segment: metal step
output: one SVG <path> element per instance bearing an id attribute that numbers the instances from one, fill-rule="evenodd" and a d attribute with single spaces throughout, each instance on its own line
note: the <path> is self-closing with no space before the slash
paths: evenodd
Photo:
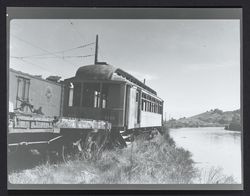
<path id="1" fill-rule="evenodd" d="M 130 146 L 131 144 L 131 137 L 130 132 L 129 134 L 127 130 L 124 131 L 123 129 L 121 132 L 120 130 L 120 133 L 125 142 L 127 146 Z"/>
<path id="2" fill-rule="evenodd" d="M 122 136 L 125 141 L 127 139 L 130 138 L 130 135 L 126 135 L 128 136 Z"/>
<path id="3" fill-rule="evenodd" d="M 120 133 L 121 134 L 125 133 L 127 131 L 125 130 L 121 130 Z"/>

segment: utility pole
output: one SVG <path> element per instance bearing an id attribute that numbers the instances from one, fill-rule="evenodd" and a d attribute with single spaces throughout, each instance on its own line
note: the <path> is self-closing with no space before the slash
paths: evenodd
<path id="1" fill-rule="evenodd" d="M 98 60 L 98 33 L 96 36 L 96 40 L 95 53 L 95 59 L 94 64 L 97 64 Z"/>

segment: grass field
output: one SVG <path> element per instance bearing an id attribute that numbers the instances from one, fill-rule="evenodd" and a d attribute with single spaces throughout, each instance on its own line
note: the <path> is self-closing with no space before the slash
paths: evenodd
<path id="1" fill-rule="evenodd" d="M 162 135 L 158 134 L 154 139 L 150 140 L 138 139 L 134 141 L 130 147 L 123 149 L 116 149 L 108 151 L 103 151 L 101 155 L 96 159 L 87 160 L 79 157 L 66 163 L 48 164 L 43 164 L 31 169 L 28 169 L 17 172 L 13 172 L 9 174 L 9 182 L 15 184 L 179 184 L 202 183 L 233 183 L 234 181 L 232 177 L 223 176 L 219 170 L 215 168 L 210 171 L 199 171 L 196 169 L 190 153 L 182 148 L 177 148 L 174 142 L 167 132 Z"/>

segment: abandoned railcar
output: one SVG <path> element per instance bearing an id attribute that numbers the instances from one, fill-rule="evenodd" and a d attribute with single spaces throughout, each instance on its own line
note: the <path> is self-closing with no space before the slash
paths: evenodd
<path id="1" fill-rule="evenodd" d="M 77 71 L 74 77 L 66 79 L 60 82 L 56 81 L 45 80 L 38 76 L 33 76 L 10 68 L 9 77 L 9 126 L 8 143 L 10 150 L 22 146 L 38 149 L 40 151 L 56 151 L 60 153 L 65 161 L 69 152 L 76 148 L 80 151 L 88 149 L 97 149 L 102 147 L 107 143 L 124 147 L 131 143 L 133 136 L 141 131 L 152 136 L 151 132 L 152 128 L 160 130 L 162 126 L 163 115 L 163 100 L 157 96 L 155 91 L 134 77 L 126 72 L 109 64 L 97 62 L 93 65 L 82 66 Z"/>
<path id="2" fill-rule="evenodd" d="M 74 77 L 66 79 L 60 83 L 43 79 L 39 76 L 35 76 L 12 69 L 9 72 L 9 111 L 13 112 L 17 110 L 27 113 L 37 113 L 49 117 L 59 116 L 100 120 L 108 121 L 112 123 L 112 127 L 118 129 L 130 129 L 152 127 L 162 127 L 163 100 L 157 96 L 157 93 L 152 89 L 131 75 L 124 71 L 111 65 L 105 63 L 101 64 L 83 66 L 78 69 Z"/>
<path id="3" fill-rule="evenodd" d="M 118 130 L 123 131 L 129 129 L 160 127 L 162 126 L 163 100 L 157 96 L 157 93 L 152 89 L 131 75 L 124 71 L 111 65 L 104 63 L 96 63 L 98 64 L 84 66 L 80 67 L 77 71 L 74 77 L 64 80 L 64 95 L 63 116 L 68 117 L 86 118 L 100 120 L 105 120 L 111 122 L 113 130 Z"/>
<path id="4" fill-rule="evenodd" d="M 38 76 L 34 76 L 18 71 L 11 69 L 9 71 L 9 113 L 8 146 L 9 151 L 14 151 L 20 147 L 24 147 L 24 149 L 35 149 L 44 154 L 49 154 L 54 151 L 65 160 L 75 149 L 82 154 L 88 155 L 97 153 L 106 146 L 116 146 L 125 147 L 133 141 L 134 136 L 142 132 L 148 134 L 150 139 L 157 132 L 151 131 L 156 129 L 160 132 L 163 121 L 163 100 L 157 96 L 155 91 L 133 76 L 122 70 L 104 62 L 98 62 L 98 34 L 96 37 L 95 57 L 94 64 L 80 67 L 76 72 L 75 76 L 59 82 L 60 77 L 56 76 L 50 76 L 45 80 Z"/>
<path id="5" fill-rule="evenodd" d="M 111 124 L 106 121 L 99 121 L 91 119 L 73 118 L 72 117 L 68 118 L 63 117 L 63 108 L 64 90 L 63 83 L 57 81 L 61 77 L 54 76 L 48 77 L 46 80 L 41 78 L 41 76 L 36 76 L 11 69 L 9 71 L 9 111 L 8 142 L 8 150 L 10 155 L 16 152 L 23 151 L 37 150 L 42 155 L 50 155 L 51 153 L 59 155 L 65 160 L 65 156 L 74 149 L 91 148 L 98 143 L 89 140 L 85 141 L 87 136 L 91 139 L 97 139 L 100 146 L 104 143 L 111 129 Z"/>

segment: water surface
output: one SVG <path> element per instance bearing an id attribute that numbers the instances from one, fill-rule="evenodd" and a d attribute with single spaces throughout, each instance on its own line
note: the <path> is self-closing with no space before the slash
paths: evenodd
<path id="1" fill-rule="evenodd" d="M 171 129 L 170 134 L 176 142 L 176 145 L 190 151 L 193 155 L 193 159 L 196 163 L 196 166 L 201 169 L 208 169 L 212 167 L 219 168 L 223 168 L 223 174 L 230 176 L 233 176 L 237 183 L 241 183 L 241 133 L 234 131 L 227 131 L 222 127 L 207 127 L 205 128 L 189 128 Z"/>

